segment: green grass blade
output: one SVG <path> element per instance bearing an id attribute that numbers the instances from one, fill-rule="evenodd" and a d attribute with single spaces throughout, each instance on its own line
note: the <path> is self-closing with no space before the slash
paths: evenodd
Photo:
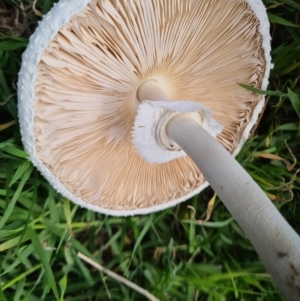
<path id="1" fill-rule="evenodd" d="M 61 292 L 59 301 L 64 301 L 64 295 L 66 291 L 67 285 L 67 275 L 65 275 L 60 279 L 59 283 L 60 289 Z"/>
<path id="2" fill-rule="evenodd" d="M 41 243 L 39 237 L 31 225 L 27 229 L 27 233 L 30 238 L 35 249 L 40 259 L 42 264 L 45 271 L 45 274 L 47 278 L 49 284 L 57 300 L 59 300 L 59 296 L 56 284 L 55 278 L 52 271 L 51 267 L 47 259 L 47 257 Z"/>
<path id="3" fill-rule="evenodd" d="M 277 91 L 266 91 L 255 88 L 241 83 L 238 83 L 238 85 L 245 89 L 260 95 L 268 95 L 277 96 L 281 96 L 281 93 Z"/>
<path id="4" fill-rule="evenodd" d="M 294 8 L 295 8 L 300 11 L 300 3 L 299 5 L 296 1 L 290 0 L 281 0 L 280 2 L 286 3 L 287 4 Z"/>
<path id="5" fill-rule="evenodd" d="M 15 292 L 14 300 L 12 301 L 19 301 L 24 293 L 25 279 L 26 278 L 22 278 L 18 283 L 17 288 Z"/>
<path id="6" fill-rule="evenodd" d="M 15 41 L 12 40 L 8 41 L 0 42 L 0 51 L 15 50 L 21 48 L 26 47 L 27 43 L 26 43 L 19 41 Z"/>
<path id="7" fill-rule="evenodd" d="M 16 157 L 27 159 L 28 158 L 28 154 L 22 150 L 14 146 L 10 145 L 6 145 L 2 147 L 2 150 Z"/>
<path id="8" fill-rule="evenodd" d="M 148 218 L 143 228 L 139 234 L 137 238 L 136 242 L 132 251 L 130 260 L 128 264 L 127 269 L 128 269 L 134 257 L 136 252 L 140 245 L 142 240 L 149 229 L 150 228 L 154 218 L 154 216 L 152 213 Z"/>
<path id="9" fill-rule="evenodd" d="M 19 274 L 14 278 L 7 282 L 3 285 L 3 290 L 5 290 L 10 287 L 13 287 L 14 284 L 22 280 L 28 275 L 29 275 L 42 267 L 42 264 L 39 264 L 27 270 L 21 274 Z"/>
<path id="10" fill-rule="evenodd" d="M 295 93 L 289 88 L 288 89 L 288 95 L 293 107 L 295 110 L 295 111 L 298 115 L 300 118 L 300 101 L 299 96 Z"/>
<path id="11" fill-rule="evenodd" d="M 24 173 L 29 167 L 31 164 L 28 160 L 24 160 L 26 161 L 22 161 L 24 162 L 20 164 L 11 181 L 9 184 L 9 187 L 11 187 L 15 182 L 21 178 Z"/>
<path id="12" fill-rule="evenodd" d="M 286 26 L 299 28 L 300 26 L 294 24 L 282 18 L 272 14 L 268 13 L 268 17 L 270 22 L 283 25 Z"/>
<path id="13" fill-rule="evenodd" d="M 6 295 L 5 297 L 3 290 L 2 289 L 2 283 L 1 285 L 2 281 L 0 276 L 0 285 L 1 283 L 0 288 L 0 300 L 7 301 Z"/>
<path id="14" fill-rule="evenodd" d="M 226 220 L 219 222 L 206 222 L 202 224 L 199 224 L 197 221 L 193 220 L 184 220 L 181 222 L 186 223 L 190 223 L 197 224 L 203 227 L 214 228 L 222 228 L 227 226 L 233 221 L 233 217 L 232 219 L 231 217 Z"/>
<path id="15" fill-rule="evenodd" d="M 14 194 L 12 199 L 7 207 L 6 211 L 5 211 L 4 215 L 0 221 L 0 229 L 1 229 L 8 219 L 11 214 L 16 203 L 20 195 L 25 184 L 29 178 L 33 169 L 33 166 L 30 166 L 24 173 L 19 184 L 17 189 Z"/>

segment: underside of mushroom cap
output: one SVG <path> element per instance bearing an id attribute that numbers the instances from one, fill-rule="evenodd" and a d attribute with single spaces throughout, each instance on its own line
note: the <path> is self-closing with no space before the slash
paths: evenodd
<path id="1" fill-rule="evenodd" d="M 216 138 L 229 151 L 235 155 L 247 138 L 264 104 L 264 98 L 237 86 L 239 82 L 258 88 L 266 89 L 270 66 L 270 40 L 265 9 L 261 1 L 225 0 L 146 0 L 142 1 L 126 0 L 115 1 L 111 0 L 74 1 L 61 0 L 44 19 L 39 26 L 24 54 L 19 80 L 19 113 L 23 143 L 32 161 L 55 188 L 69 199 L 80 205 L 99 212 L 116 215 L 142 214 L 172 206 L 201 191 L 207 184 L 200 171 L 187 156 L 164 164 L 150 164 L 137 154 L 131 142 L 131 133 L 139 102 L 136 96 L 138 87 L 148 79 L 155 79 L 172 100 L 187 99 L 199 102 L 210 110 L 213 118 L 223 126 L 223 132 Z"/>

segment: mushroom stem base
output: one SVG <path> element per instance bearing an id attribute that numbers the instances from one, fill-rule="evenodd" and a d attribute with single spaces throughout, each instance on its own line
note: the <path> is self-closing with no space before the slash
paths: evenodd
<path id="1" fill-rule="evenodd" d="M 207 180 L 231 213 L 234 218 L 246 234 L 271 275 L 275 283 L 282 293 L 287 301 L 296 301 L 300 300 L 300 239 L 296 232 L 289 225 L 266 195 L 248 174 L 226 150 L 208 133 L 196 122 L 187 115 L 181 114 L 172 118 L 167 125 L 167 134 L 191 157 Z"/>

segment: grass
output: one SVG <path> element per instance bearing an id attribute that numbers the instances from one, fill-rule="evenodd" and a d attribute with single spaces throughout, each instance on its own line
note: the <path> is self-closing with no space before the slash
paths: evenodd
<path id="1" fill-rule="evenodd" d="M 220 201 L 216 200 L 210 221 L 201 226 L 192 222 L 193 213 L 187 206 L 194 206 L 197 218 L 204 218 L 208 201 L 213 197 L 213 190 L 207 189 L 200 195 L 174 208 L 146 216 L 122 218 L 109 217 L 78 208 L 56 193 L 53 189 L 27 160 L 21 144 L 17 116 L 16 83 L 22 53 L 30 35 L 40 18 L 32 10 L 33 1 L 4 0 L 0 4 L 0 241 L 0 300 L 7 301 L 27 300 L 31 301 L 46 300 L 146 300 L 140 294 L 89 265 L 78 256 L 78 252 L 148 291 L 160 300 L 215 300 L 272 301 L 283 300 L 249 242 Z M 300 102 L 299 98 L 300 60 L 299 2 L 290 0 L 265 0 L 271 22 L 272 42 L 272 56 L 275 66 L 271 75 L 266 109 L 259 126 L 236 158 L 266 192 L 292 226 L 300 233 L 300 179 L 299 175 L 300 141 Z M 38 0 L 37 9 L 43 13 L 48 12 L 53 0 Z"/>

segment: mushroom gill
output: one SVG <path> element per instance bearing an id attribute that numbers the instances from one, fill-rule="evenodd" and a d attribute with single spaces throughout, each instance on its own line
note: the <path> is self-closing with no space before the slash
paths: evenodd
<path id="1" fill-rule="evenodd" d="M 247 3 L 242 0 L 146 0 L 142 1 L 130 0 L 111 1 L 107 0 L 93 0 L 62 27 L 43 52 L 36 73 L 34 107 L 35 113 L 34 124 L 36 155 L 70 192 L 87 203 L 114 210 L 131 210 L 137 208 L 145 208 L 170 202 L 196 190 L 205 180 L 196 166 L 187 156 L 164 164 L 149 164 L 137 154 L 131 142 L 131 132 L 138 104 L 136 93 L 140 85 L 147 79 L 155 79 L 172 100 L 184 99 L 198 101 L 211 110 L 213 118 L 225 127 L 218 139 L 230 153 L 234 151 L 254 109 L 262 97 L 237 86 L 238 81 L 260 89 L 265 65 L 264 53 L 261 46 L 262 40 L 258 30 L 259 22 Z"/>

